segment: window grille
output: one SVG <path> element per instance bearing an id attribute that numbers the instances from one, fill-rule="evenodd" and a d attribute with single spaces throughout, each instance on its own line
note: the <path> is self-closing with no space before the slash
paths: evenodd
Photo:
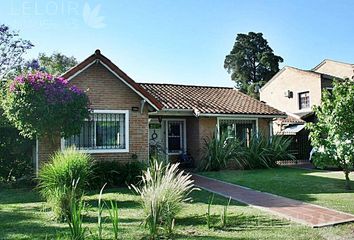
<path id="1" fill-rule="evenodd" d="M 111 149 L 126 149 L 126 138 L 125 134 L 126 130 L 125 122 L 126 114 L 122 113 L 92 113 L 90 118 L 85 121 L 81 129 L 80 134 L 65 139 L 65 147 L 74 146 L 79 150 L 88 150 Z"/>

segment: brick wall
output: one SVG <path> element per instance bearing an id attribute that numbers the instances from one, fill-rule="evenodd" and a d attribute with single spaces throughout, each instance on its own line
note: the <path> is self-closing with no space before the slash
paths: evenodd
<path id="1" fill-rule="evenodd" d="M 308 91 L 310 96 L 310 107 L 316 105 L 320 105 L 321 101 L 321 78 L 320 74 L 315 73 L 301 70 L 290 67 L 285 67 L 279 74 L 274 76 L 272 80 L 264 87 L 260 90 L 260 100 L 273 107 L 282 111 L 291 113 L 306 112 L 311 111 L 311 108 L 305 109 L 299 109 L 299 93 L 306 92 Z M 288 90 L 293 92 L 293 97 L 289 98 L 284 96 L 284 92 L 288 91 Z"/>
<path id="2" fill-rule="evenodd" d="M 141 98 L 132 90 L 108 70 L 100 64 L 94 64 L 71 80 L 70 84 L 73 84 L 84 90 L 86 90 L 90 100 L 92 109 L 99 110 L 129 110 L 129 138 L 129 153 L 106 153 L 92 154 L 93 157 L 98 160 L 109 160 L 130 161 L 133 153 L 137 155 L 139 160 L 148 160 L 148 115 L 147 106 L 145 106 L 143 113 L 140 113 L 140 104 Z M 56 150 L 60 149 L 60 142 L 58 139 L 53 143 L 49 143 L 47 139 L 39 139 L 39 161 L 42 162 L 47 160 L 50 155 Z M 131 111 L 132 107 L 139 107 L 139 111 Z"/>

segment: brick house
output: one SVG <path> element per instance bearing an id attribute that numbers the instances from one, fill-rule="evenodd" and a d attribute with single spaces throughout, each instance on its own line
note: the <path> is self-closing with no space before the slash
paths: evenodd
<path id="1" fill-rule="evenodd" d="M 294 141 L 298 152 L 298 158 L 305 159 L 309 157 L 309 153 L 311 149 L 310 143 L 308 139 L 308 133 L 305 127 L 305 123 L 315 121 L 315 117 L 312 110 L 313 106 L 321 104 L 322 93 L 324 89 L 332 90 L 332 82 L 334 78 L 340 79 L 351 78 L 354 74 L 354 65 L 327 59 L 310 70 L 304 70 L 288 66 L 283 67 L 277 74 L 260 89 L 260 100 L 273 107 L 287 113 L 288 117 L 274 121 L 274 130 L 275 134 L 289 135 L 294 137 Z"/>
<path id="2" fill-rule="evenodd" d="M 198 162 L 202 155 L 201 149 L 205 138 L 210 137 L 216 132 L 226 132 L 231 135 L 246 140 L 254 133 L 261 132 L 268 137 L 272 134 L 271 125 L 274 118 L 284 117 L 285 114 L 232 88 L 166 84 L 137 83 L 97 50 L 95 53 L 62 75 L 71 83 L 86 91 L 91 103 L 92 113 L 90 118 L 84 124 L 80 134 L 66 139 L 57 138 L 52 140 L 43 138 L 36 141 L 36 170 L 42 161 L 46 161 L 53 152 L 74 145 L 78 150 L 88 152 L 97 160 L 106 160 L 129 161 L 133 159 L 144 161 L 148 159 L 150 147 L 160 146 L 170 160 L 177 159 L 180 154 L 188 153 Z"/>

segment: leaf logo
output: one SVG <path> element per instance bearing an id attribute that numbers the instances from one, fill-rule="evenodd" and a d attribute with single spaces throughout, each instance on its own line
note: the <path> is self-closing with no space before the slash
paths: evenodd
<path id="1" fill-rule="evenodd" d="M 103 28 L 107 25 L 104 22 L 104 17 L 100 15 L 101 4 L 97 4 L 94 8 L 91 9 L 90 5 L 86 2 L 83 9 L 83 17 L 84 21 L 89 27 L 97 29 L 102 28 Z"/>

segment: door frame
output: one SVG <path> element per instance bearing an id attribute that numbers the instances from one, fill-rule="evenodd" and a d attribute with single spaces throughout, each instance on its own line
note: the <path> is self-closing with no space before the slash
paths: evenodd
<path id="1" fill-rule="evenodd" d="M 179 155 L 185 152 L 186 152 L 187 148 L 187 141 L 186 136 L 187 138 L 186 129 L 186 119 L 182 118 L 176 118 L 174 119 L 166 119 L 162 120 L 165 121 L 165 137 L 166 151 L 166 155 L 170 156 L 171 155 Z M 183 136 L 182 134 L 181 138 L 182 136 L 183 146 L 182 152 L 171 153 L 169 152 L 168 139 L 168 128 L 169 122 L 182 122 L 183 129 L 182 132 Z"/>

